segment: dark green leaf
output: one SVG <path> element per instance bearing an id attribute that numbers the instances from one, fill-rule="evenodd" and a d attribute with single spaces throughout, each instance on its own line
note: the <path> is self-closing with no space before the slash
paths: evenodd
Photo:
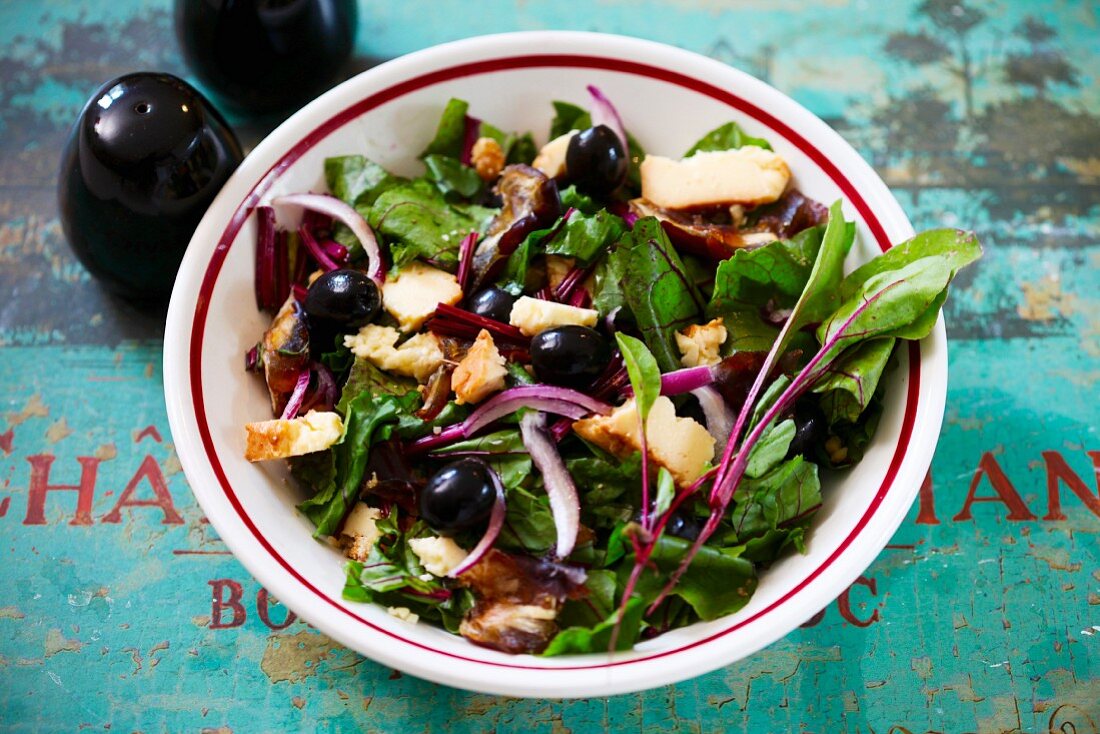
<path id="1" fill-rule="evenodd" d="M 382 370 L 364 358 L 355 358 L 348 377 L 342 389 L 340 399 L 336 406 L 336 411 L 346 416 L 348 404 L 363 393 L 375 395 L 390 395 L 402 397 L 416 390 L 417 385 L 414 380 L 392 375 Z"/>
<path id="2" fill-rule="evenodd" d="M 497 541 L 501 547 L 527 551 L 536 554 L 544 553 L 556 545 L 557 531 L 549 506 L 548 497 L 543 493 L 536 495 L 519 486 L 515 486 L 506 492 L 506 513 L 505 522 Z"/>
<path id="3" fill-rule="evenodd" d="M 592 122 L 589 113 L 581 107 L 563 101 L 553 101 L 553 106 L 556 114 L 552 120 L 549 135 L 551 140 L 574 130 L 581 130 L 591 127 Z"/>
<path id="4" fill-rule="evenodd" d="M 589 527 L 613 527 L 629 519 L 637 505 L 640 488 L 641 470 L 640 453 L 635 452 L 622 462 L 614 458 L 593 457 L 566 459 L 566 465 L 577 486 L 582 510 L 582 522 Z"/>
<path id="5" fill-rule="evenodd" d="M 545 656 L 592 653 L 605 653 L 609 650 L 614 629 L 618 624 L 618 635 L 616 639 L 616 650 L 628 650 L 632 648 L 639 635 L 645 607 L 640 599 L 634 598 L 629 601 L 624 609 L 618 609 L 606 619 L 591 627 L 570 627 L 559 632 L 541 654 Z M 618 623 L 622 611 L 622 623 Z"/>
<path id="6" fill-rule="evenodd" d="M 475 198 L 481 191 L 483 187 L 483 182 L 476 170 L 461 163 L 458 159 L 440 155 L 426 155 L 423 160 L 427 170 L 427 175 L 436 185 L 444 195 L 454 194 L 467 199 Z"/>
<path id="7" fill-rule="evenodd" d="M 494 210 L 472 205 L 449 204 L 437 187 L 429 181 L 421 179 L 391 188 L 378 197 L 371 208 L 368 219 L 370 224 L 390 247 L 394 268 L 399 268 L 417 258 L 429 259 L 438 266 L 451 269 L 457 268 L 457 251 L 462 239 L 472 230 L 483 231 L 494 214 Z"/>
<path id="8" fill-rule="evenodd" d="M 442 114 L 435 136 L 421 155 L 421 159 L 429 155 L 441 155 L 457 159 L 461 157 L 465 140 L 466 118 L 469 107 L 468 103 L 459 99 L 452 98 L 448 102 Z"/>
<path id="9" fill-rule="evenodd" d="M 389 189 L 407 181 L 399 177 L 393 175 L 376 163 L 361 155 L 350 155 L 338 157 L 327 158 L 324 165 L 326 181 L 329 189 L 333 195 L 349 204 L 366 211 L 380 195 Z"/>
<path id="10" fill-rule="evenodd" d="M 675 340 L 675 332 L 699 321 L 703 308 L 702 296 L 687 274 L 681 260 L 658 221 L 650 216 L 637 221 L 634 227 L 612 251 L 607 272 L 620 274 L 620 287 L 625 301 L 661 370 L 665 372 L 681 368 L 680 352 Z"/>
<path id="11" fill-rule="evenodd" d="M 347 403 L 344 436 L 333 449 L 335 468 L 335 481 L 321 492 L 299 504 L 298 509 L 316 525 L 315 536 L 331 535 L 336 529 L 359 492 L 371 446 L 377 440 L 388 440 L 398 417 L 406 408 L 392 395 L 377 396 L 364 391 Z"/>
<path id="12" fill-rule="evenodd" d="M 892 355 L 896 339 L 892 338 L 870 340 L 851 348 L 838 360 L 829 366 L 826 375 L 813 387 L 813 392 L 822 393 L 821 406 L 830 424 L 842 420 L 854 422 L 868 405 L 877 388 L 881 376 Z"/>
<path id="13" fill-rule="evenodd" d="M 526 133 L 515 139 L 511 147 L 507 152 L 506 162 L 508 165 L 517 164 L 531 164 L 537 155 L 538 151 L 538 147 L 535 143 L 530 133 Z"/>
<path id="14" fill-rule="evenodd" d="M 740 556 L 741 548 L 719 548 L 703 545 L 671 593 L 687 602 L 703 620 L 711 620 L 737 611 L 746 604 L 756 588 L 757 582 L 753 564 Z M 667 582 L 670 574 L 675 571 L 691 547 L 691 542 L 677 537 L 662 535 L 657 541 L 649 565 L 641 573 L 634 593 L 647 602 L 654 599 Z M 634 558 L 632 553 L 620 567 L 619 580 L 622 585 L 633 568 Z"/>
<path id="15" fill-rule="evenodd" d="M 707 133 L 684 154 L 685 159 L 701 151 L 720 151 L 740 148 L 746 145 L 751 145 L 770 150 L 771 146 L 765 139 L 753 137 L 745 134 L 738 124 L 731 121 Z"/>
<path id="16" fill-rule="evenodd" d="M 560 199 L 563 209 L 574 208 L 586 215 L 592 215 L 604 210 L 603 206 L 590 197 L 578 191 L 575 185 L 571 185 L 560 191 Z"/>
<path id="17" fill-rule="evenodd" d="M 751 478 L 760 477 L 781 462 L 786 455 L 790 444 L 795 434 L 795 425 L 793 419 L 787 419 L 769 428 L 755 444 L 751 449 L 745 471 L 745 475 Z"/>
<path id="18" fill-rule="evenodd" d="M 659 517 L 667 511 L 671 505 L 676 493 L 675 482 L 673 476 L 665 467 L 661 466 L 658 470 L 657 485 L 657 490 L 652 513 L 653 517 Z"/>
<path id="19" fill-rule="evenodd" d="M 621 218 L 602 209 L 590 216 L 576 211 L 549 242 L 545 243 L 545 253 L 578 259 L 582 265 L 588 265 L 601 255 L 624 234 L 625 226 Z"/>
<path id="20" fill-rule="evenodd" d="M 761 477 L 744 481 L 738 491 L 737 499 L 730 516 L 733 532 L 732 542 L 745 544 L 745 557 L 758 562 L 772 561 L 786 546 L 793 544 L 799 547 L 803 539 L 802 529 L 808 527 L 810 519 L 821 503 L 820 484 L 816 465 L 797 455 Z"/>
<path id="21" fill-rule="evenodd" d="M 506 429 L 449 445 L 438 451 L 446 454 L 472 452 L 485 461 L 498 473 L 505 488 L 510 489 L 518 486 L 531 475 L 532 463 L 519 431 L 515 429 Z"/>
<path id="22" fill-rule="evenodd" d="M 653 355 L 646 347 L 644 342 L 621 332 L 615 334 L 617 344 L 622 355 L 634 393 L 641 419 L 645 421 L 653 404 L 660 395 L 661 385 L 661 372 Z"/>
<path id="23" fill-rule="evenodd" d="M 468 405 L 459 406 L 453 401 L 449 401 L 432 421 L 425 421 L 411 412 L 401 415 L 396 429 L 397 436 L 403 440 L 410 441 L 427 435 L 437 428 L 442 428 L 464 420 L 471 411 Z"/>

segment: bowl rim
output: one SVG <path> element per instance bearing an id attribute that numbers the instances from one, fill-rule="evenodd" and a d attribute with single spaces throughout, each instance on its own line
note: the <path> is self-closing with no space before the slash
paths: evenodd
<path id="1" fill-rule="evenodd" d="M 283 559 L 255 528 L 231 487 L 217 457 L 203 405 L 201 361 L 209 298 L 232 241 L 262 195 L 295 160 L 330 134 L 368 110 L 411 91 L 468 75 L 523 68 L 562 67 L 598 69 L 645 76 L 700 92 L 768 125 L 807 155 L 843 192 L 847 203 L 855 207 L 881 249 L 889 248 L 888 230 L 907 237 L 913 229 L 888 188 L 854 149 L 826 124 L 780 92 L 745 73 L 692 52 L 649 41 L 597 33 L 538 31 L 482 36 L 432 47 L 382 64 L 340 84 L 292 116 L 255 148 L 219 193 L 195 233 L 177 277 L 169 309 L 164 342 L 164 383 L 169 422 L 187 480 L 208 518 L 233 553 L 261 584 L 300 616 L 336 640 L 372 658 L 422 678 L 477 691 L 517 696 L 559 697 L 605 695 L 652 687 L 693 677 L 742 658 L 785 635 L 830 602 L 874 560 L 907 513 L 931 461 L 942 420 L 946 395 L 946 337 L 942 316 L 928 339 L 909 345 L 909 378 L 901 436 L 882 485 L 854 529 L 817 569 L 768 607 L 715 633 L 670 650 L 652 651 L 642 655 L 586 656 L 592 664 L 572 666 L 496 662 L 453 655 L 371 623 L 325 595 Z M 734 645 L 709 644 L 768 615 L 779 624 L 754 628 L 753 638 Z M 351 634 L 334 610 L 358 619 L 372 630 L 366 637 Z M 723 77 L 736 81 L 739 94 L 717 87 Z M 802 603 L 798 610 L 789 602 L 797 596 Z M 776 115 L 757 104 L 765 100 Z M 396 649 L 394 638 L 408 644 Z M 858 190 L 850 178 L 862 179 Z M 300 597 L 302 590 L 319 598 Z"/>

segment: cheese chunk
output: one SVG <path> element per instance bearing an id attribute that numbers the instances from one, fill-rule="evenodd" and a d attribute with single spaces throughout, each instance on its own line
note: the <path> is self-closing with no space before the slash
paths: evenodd
<path id="1" fill-rule="evenodd" d="M 383 517 L 381 510 L 370 506 L 360 501 L 351 511 L 345 521 L 340 533 L 341 539 L 345 547 L 345 555 L 350 558 L 362 562 L 367 560 L 374 545 L 381 535 L 375 522 Z"/>
<path id="2" fill-rule="evenodd" d="M 397 347 L 394 346 L 400 336 L 399 332 L 391 327 L 368 324 L 360 329 L 357 334 L 344 336 L 344 345 L 356 355 L 369 361 L 385 371 L 414 378 L 423 384 L 442 363 L 444 356 L 438 340 L 435 335 L 429 332 L 418 334 Z"/>
<path id="3" fill-rule="evenodd" d="M 408 541 L 409 546 L 428 572 L 438 577 L 444 577 L 467 557 L 467 552 L 455 543 L 452 539 L 445 537 L 429 537 L 412 539 Z"/>
<path id="4" fill-rule="evenodd" d="M 246 443 L 245 458 L 252 462 L 303 455 L 327 449 L 339 441 L 343 433 L 343 422 L 336 412 L 320 412 L 310 411 L 306 415 L 289 420 L 279 419 L 246 424 Z"/>
<path id="5" fill-rule="evenodd" d="M 518 328 L 525 336 L 533 336 L 549 328 L 567 325 L 595 326 L 598 316 L 597 310 L 580 308 L 545 300 L 522 296 L 514 304 L 510 314 L 510 324 Z"/>
<path id="6" fill-rule="evenodd" d="M 434 312 L 439 303 L 453 305 L 459 302 L 464 295 L 454 275 L 422 263 L 415 261 L 403 267 L 396 278 L 388 279 L 382 286 L 383 308 L 398 321 L 401 329 L 406 332 L 416 332 Z"/>
<path id="7" fill-rule="evenodd" d="M 675 334 L 676 343 L 682 354 L 681 362 L 684 367 L 693 367 L 703 365 L 712 365 L 722 361 L 718 351 L 727 338 L 727 331 L 720 316 L 703 325 L 691 325 L 684 330 Z"/>
<path id="8" fill-rule="evenodd" d="M 643 197 L 659 207 L 670 209 L 700 208 L 735 204 L 756 205 L 775 201 L 785 190 L 790 178 L 790 171 L 785 161 L 773 152 L 756 146 L 745 146 L 738 149 L 722 151 L 703 151 L 680 161 L 648 154 L 640 166 Z"/>
<path id="9" fill-rule="evenodd" d="M 459 405 L 479 402 L 493 393 L 504 389 L 507 372 L 505 367 L 506 361 L 497 348 L 489 332 L 483 329 L 466 355 L 458 364 L 452 376 L 452 385 Z"/>
<path id="10" fill-rule="evenodd" d="M 410 623 L 411 624 L 415 624 L 419 621 L 419 616 L 406 607 L 387 607 L 387 613 L 394 617 Z"/>
<path id="11" fill-rule="evenodd" d="M 668 397 L 662 395 L 654 402 L 646 421 L 647 452 L 649 460 L 667 469 L 680 487 L 687 487 L 702 474 L 707 464 L 713 460 L 715 440 L 702 425 L 690 418 L 676 416 L 674 405 Z M 635 402 L 632 398 L 607 416 L 595 416 L 575 422 L 572 428 L 578 435 L 623 459 L 640 449 L 639 422 Z"/>
<path id="12" fill-rule="evenodd" d="M 550 178 L 556 178 L 565 174 L 566 170 L 566 155 L 569 143 L 572 137 L 578 133 L 575 129 L 555 138 L 542 147 L 531 166 L 540 171 Z"/>

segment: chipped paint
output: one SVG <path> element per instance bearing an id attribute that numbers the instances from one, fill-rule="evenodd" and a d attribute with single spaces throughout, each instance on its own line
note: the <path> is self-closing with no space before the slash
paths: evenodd
<path id="1" fill-rule="evenodd" d="M 272 683 L 287 681 L 294 683 L 317 674 L 319 663 L 329 658 L 333 649 L 340 647 L 325 635 L 308 630 L 303 630 L 291 635 L 270 635 L 260 663 L 260 668 Z"/>

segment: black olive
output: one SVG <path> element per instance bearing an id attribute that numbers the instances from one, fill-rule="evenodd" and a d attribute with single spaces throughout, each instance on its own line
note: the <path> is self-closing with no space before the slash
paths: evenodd
<path id="1" fill-rule="evenodd" d="M 351 54 L 357 25 L 357 3 L 353 0 L 176 0 L 176 32 L 186 60 L 200 80 L 231 107 L 253 112 L 271 112 L 297 108 L 329 87 Z"/>
<path id="2" fill-rule="evenodd" d="M 624 182 L 628 172 L 629 164 L 622 142 L 614 131 L 605 125 L 599 125 L 579 132 L 570 139 L 566 154 L 566 173 L 568 180 L 584 193 L 594 196 L 604 196 L 612 192 Z"/>
<path id="3" fill-rule="evenodd" d="M 691 541 L 696 540 L 702 531 L 703 525 L 699 519 L 693 516 L 686 516 L 678 512 L 674 512 L 669 518 L 665 527 L 665 532 L 670 535 Z"/>
<path id="4" fill-rule="evenodd" d="M 495 499 L 496 492 L 489 473 L 491 469 L 480 459 L 464 458 L 447 465 L 434 474 L 421 491 L 419 501 L 420 516 L 431 528 L 443 534 L 450 534 L 473 528 L 486 520 L 491 512 Z"/>
<path id="5" fill-rule="evenodd" d="M 221 115 L 191 85 L 171 75 L 145 72 L 125 75 L 103 85 L 87 102 L 63 151 L 59 175 L 58 196 L 61 223 L 72 250 L 90 272 L 112 290 L 123 295 L 144 299 L 166 298 L 170 293 L 179 264 L 196 226 L 219 190 L 243 158 L 241 147 Z"/>
<path id="6" fill-rule="evenodd" d="M 317 278 L 309 288 L 304 304 L 304 308 L 309 318 L 311 341 L 314 347 L 322 353 L 333 350 L 335 336 L 339 334 L 351 333 L 372 320 L 378 313 L 381 303 L 380 293 L 376 284 L 363 272 L 350 269 L 341 269 L 328 272 Z"/>
<path id="7" fill-rule="evenodd" d="M 702 520 L 693 516 L 685 515 L 677 511 L 670 515 L 665 525 L 664 534 L 677 537 L 687 540 L 692 541 L 697 539 L 703 528 Z M 633 515 L 632 520 L 637 523 L 641 523 L 641 514 L 639 510 Z"/>
<path id="8" fill-rule="evenodd" d="M 612 351 L 606 339 L 594 329 L 575 325 L 569 325 L 544 330 L 532 338 L 530 348 L 531 359 L 537 378 L 542 382 L 578 389 L 586 388 L 605 370 L 612 356 Z"/>
<path id="9" fill-rule="evenodd" d="M 791 458 L 800 454 L 812 460 L 818 448 L 824 443 L 828 430 L 827 420 L 820 407 L 816 396 L 800 399 L 796 404 L 793 418 L 795 422 L 795 434 L 788 449 L 787 458 Z"/>
<path id="10" fill-rule="evenodd" d="M 514 296 L 502 289 L 490 286 L 474 294 L 468 302 L 467 307 L 469 311 L 475 314 L 504 323 L 509 323 L 511 310 L 516 300 Z"/>

